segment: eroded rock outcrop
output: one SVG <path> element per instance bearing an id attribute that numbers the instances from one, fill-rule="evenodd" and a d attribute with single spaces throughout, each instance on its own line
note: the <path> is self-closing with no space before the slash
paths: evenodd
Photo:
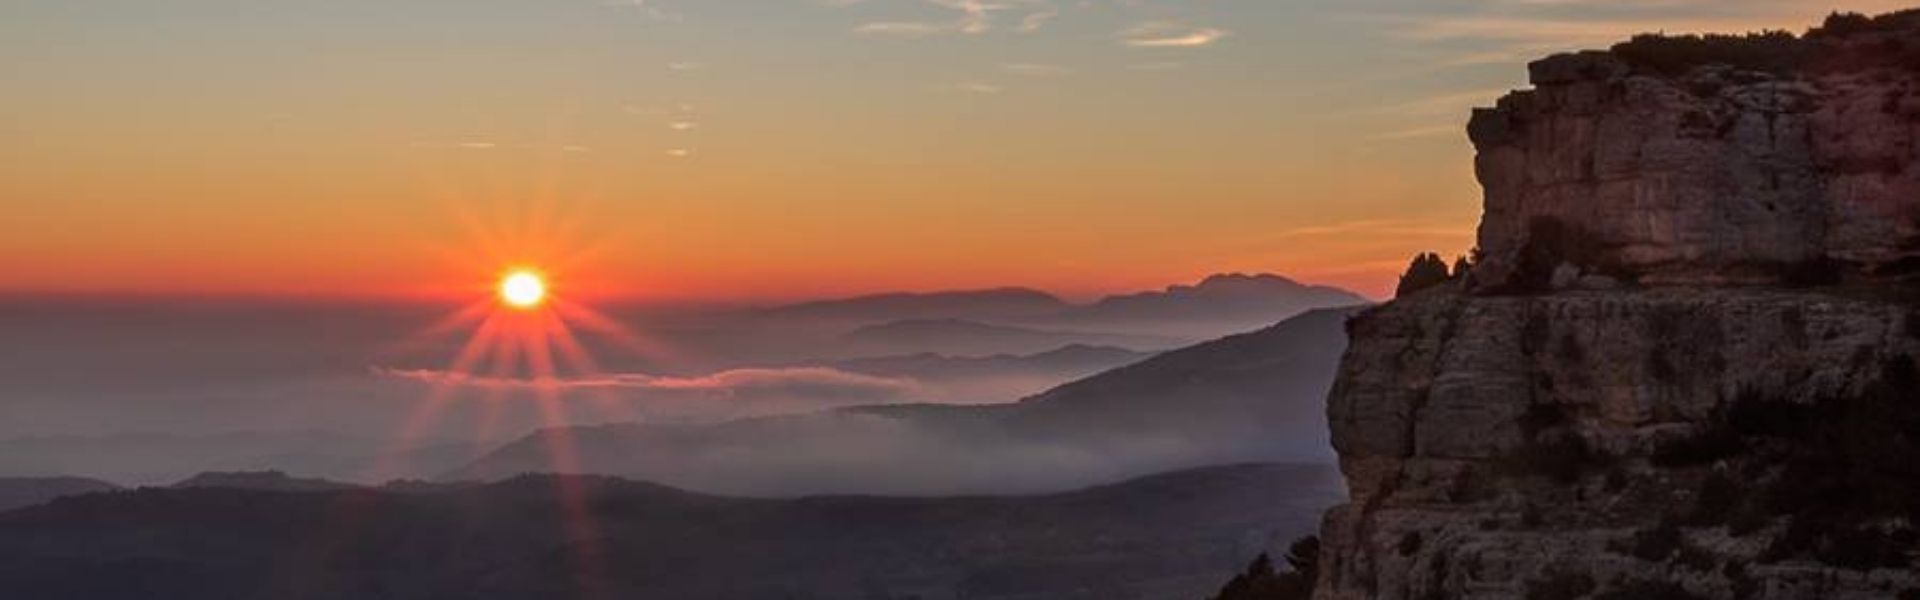
<path id="1" fill-rule="evenodd" d="M 1460 280 L 1405 297 L 1357 316 L 1327 412 L 1352 499 L 1326 516 L 1316 598 L 1327 600 L 1460 598 L 1537 599 L 1608 598 L 1920 598 L 1920 367 L 1920 299 L 1908 279 L 1920 245 L 1920 68 L 1897 57 L 1920 56 L 1920 13 L 1865 20 L 1837 17 L 1807 36 L 1697 40 L 1700 45 L 1645 39 L 1605 52 L 1557 56 L 1532 65 L 1535 90 L 1516 93 L 1476 113 L 1470 128 L 1486 193 L 1479 262 Z"/>
<path id="2" fill-rule="evenodd" d="M 1785 47 L 1749 41 L 1754 53 L 1792 54 L 1793 59 L 1751 65 L 1703 64 L 1673 75 L 1642 63 L 1689 51 L 1645 39 L 1614 50 L 1554 56 L 1531 64 L 1532 90 L 1515 92 L 1473 115 L 1468 132 L 1477 149 L 1476 172 L 1485 189 L 1485 210 L 1478 239 L 1485 258 L 1476 273 L 1484 285 L 1538 284 L 1555 265 L 1529 265 L 1529 245 L 1565 245 L 1584 269 L 1656 283 L 1781 282 L 1805 275 L 1797 271 L 1827 263 L 1850 274 L 1883 279 L 1912 275 L 1920 252 L 1920 38 L 1911 31 L 1816 32 Z M 1737 48 L 1726 56 L 1745 57 Z"/>

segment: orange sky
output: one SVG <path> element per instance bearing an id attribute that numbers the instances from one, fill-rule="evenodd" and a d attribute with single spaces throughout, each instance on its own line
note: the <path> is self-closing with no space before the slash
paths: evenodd
<path id="1" fill-rule="evenodd" d="M 1268 271 L 1381 296 L 1415 251 L 1465 252 L 1479 208 L 1463 126 L 1468 109 L 1524 82 L 1524 59 L 1553 49 L 1589 47 L 1644 29 L 1803 27 L 1831 8 L 1792 3 L 1366 1 L 1081 3 L 1017 0 L 989 6 L 957 1 L 538 2 L 425 0 L 330 3 L 218 0 L 164 2 L 30 0 L 0 25 L 0 66 L 11 75 L 0 128 L 0 266 L 5 290 L 390 296 L 435 293 L 484 281 L 509 262 L 550 263 L 586 250 L 560 285 L 650 298 L 789 298 L 874 291 L 1024 285 L 1080 296 L 1191 281 L 1215 271 Z M 1891 2 L 1854 2 L 1875 11 Z"/>

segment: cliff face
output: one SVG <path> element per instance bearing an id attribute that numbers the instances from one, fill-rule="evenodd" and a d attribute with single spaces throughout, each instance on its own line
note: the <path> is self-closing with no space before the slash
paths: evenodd
<path id="1" fill-rule="evenodd" d="M 1920 64 L 1905 62 L 1903 44 L 1920 45 L 1911 31 L 1809 37 L 1799 51 L 1819 54 L 1775 73 L 1712 64 L 1670 76 L 1633 65 L 1632 54 L 1593 52 L 1555 56 L 1530 65 L 1533 90 L 1516 92 L 1474 115 L 1468 130 L 1477 150 L 1476 171 L 1486 193 L 1479 242 L 1486 258 L 1475 272 L 1487 285 L 1510 284 L 1527 277 L 1527 244 L 1563 244 L 1583 269 L 1655 284 L 1769 283 L 1793 277 L 1797 268 L 1826 261 L 1866 277 L 1890 278 L 1913 273 L 1920 248 Z"/>
<path id="2" fill-rule="evenodd" d="M 1534 85 L 1474 114 L 1470 129 L 1486 194 L 1478 263 L 1457 281 L 1374 308 L 1349 322 L 1350 340 L 1327 411 L 1352 498 L 1325 517 L 1317 599 L 1465 598 L 1919 598 L 1920 510 L 1920 307 L 1906 279 L 1920 245 L 1920 72 L 1896 59 L 1920 46 L 1910 15 L 1881 19 L 1866 31 L 1829 31 L 1769 42 L 1802 53 L 1767 70 L 1651 62 L 1644 40 L 1608 52 L 1556 56 L 1531 65 Z"/>

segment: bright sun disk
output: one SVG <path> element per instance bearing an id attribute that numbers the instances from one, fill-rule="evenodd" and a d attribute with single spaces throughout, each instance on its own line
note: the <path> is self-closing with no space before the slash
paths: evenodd
<path id="1" fill-rule="evenodd" d="M 515 271 L 506 275 L 499 284 L 499 295 L 506 304 L 513 307 L 525 309 L 536 307 L 542 302 L 546 293 L 546 285 L 539 275 L 528 271 Z"/>

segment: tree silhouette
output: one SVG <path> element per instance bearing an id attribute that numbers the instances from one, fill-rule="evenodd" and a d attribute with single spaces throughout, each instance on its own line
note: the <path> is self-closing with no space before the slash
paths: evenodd
<path id="1" fill-rule="evenodd" d="M 1447 282 L 1450 278 L 1447 264 L 1437 253 L 1423 253 L 1416 256 L 1400 279 L 1396 291 L 1396 297 L 1403 297 L 1415 292 Z"/>
<path id="2" fill-rule="evenodd" d="M 1211 600 L 1305 600 L 1311 596 L 1317 574 L 1319 539 L 1315 536 L 1308 536 L 1292 543 L 1283 559 L 1289 566 L 1288 572 L 1276 572 L 1269 554 L 1262 553 L 1252 561 L 1244 572 L 1234 576 Z"/>

